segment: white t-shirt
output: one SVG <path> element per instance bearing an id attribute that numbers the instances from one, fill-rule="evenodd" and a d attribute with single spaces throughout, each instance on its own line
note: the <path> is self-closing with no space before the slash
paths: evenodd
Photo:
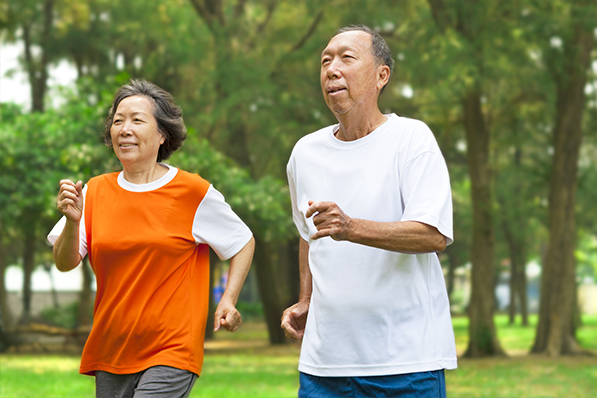
<path id="1" fill-rule="evenodd" d="M 398 253 L 329 238 L 310 240 L 310 236 L 317 231 L 311 219 L 304 218 L 310 200 L 335 202 L 350 217 L 383 222 L 396 221 L 417 221 L 436 227 L 451 243 L 453 238 L 451 192 L 447 167 L 433 134 L 423 122 L 390 114 L 384 124 L 363 138 L 348 142 L 338 140 L 334 135 L 339 125 L 329 126 L 302 138 L 295 146 L 287 167 L 294 221 L 302 238 L 309 242 L 309 264 L 313 279 L 313 289 L 299 364 L 299 371 L 318 376 L 365 376 L 398 374 L 456 368 L 456 350 L 445 284 L 437 253 L 430 253 L 413 255 Z"/>
<path id="2" fill-rule="evenodd" d="M 226 202 L 222 194 L 211 185 L 196 211 L 192 227 L 192 233 L 197 244 L 208 244 L 222 260 L 228 259 L 240 251 L 252 236 L 251 232 L 241 219 L 237 216 Z M 166 164 L 162 164 L 170 170 L 158 180 L 145 184 L 134 184 L 125 180 L 122 171 L 118 176 L 117 180 L 120 187 L 131 192 L 147 192 L 159 189 L 173 180 L 178 173 L 178 169 Z M 79 226 L 79 253 L 83 259 L 87 253 L 87 241 L 85 225 L 85 217 L 82 217 Z M 66 223 L 64 215 L 48 234 L 47 239 L 53 245 L 62 232 Z M 85 199 L 88 186 L 84 186 L 83 193 Z"/>

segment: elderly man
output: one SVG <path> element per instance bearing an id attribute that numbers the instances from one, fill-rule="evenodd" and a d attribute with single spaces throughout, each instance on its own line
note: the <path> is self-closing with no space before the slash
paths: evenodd
<path id="1" fill-rule="evenodd" d="M 452 207 L 449 177 L 445 162 L 433 134 L 423 122 L 391 114 L 385 115 L 378 108 L 378 97 L 389 80 L 394 64 L 388 45 L 376 32 L 365 26 L 349 26 L 338 31 L 321 54 L 321 86 L 326 103 L 339 122 L 303 137 L 295 146 L 287 167 L 294 221 L 301 236 L 299 257 L 301 278 L 300 301 L 286 310 L 282 318 L 282 327 L 290 338 L 303 339 L 299 364 L 300 376 L 299 397 L 353 397 L 368 396 L 445 397 L 444 369 L 456 369 L 456 351 L 444 279 L 437 254 L 452 242 Z"/>

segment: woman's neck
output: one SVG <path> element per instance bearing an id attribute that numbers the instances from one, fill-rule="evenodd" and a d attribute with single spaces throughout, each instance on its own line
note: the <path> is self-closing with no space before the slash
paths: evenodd
<path id="1" fill-rule="evenodd" d="M 123 167 L 123 175 L 126 181 L 135 184 L 143 184 L 150 183 L 156 181 L 165 175 L 169 170 L 167 166 L 161 164 L 156 162 L 152 167 L 147 168 L 143 168 Z"/>

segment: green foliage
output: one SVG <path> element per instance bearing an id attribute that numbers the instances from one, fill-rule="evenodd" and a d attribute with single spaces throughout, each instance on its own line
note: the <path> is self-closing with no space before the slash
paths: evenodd
<path id="1" fill-rule="evenodd" d="M 71 304 L 60 306 L 59 308 L 51 307 L 47 307 L 42 310 L 40 315 L 43 320 L 57 326 L 59 326 L 70 329 L 77 327 L 78 303 L 76 302 L 69 303 Z"/>
<path id="2" fill-rule="evenodd" d="M 593 281 L 597 281 L 597 236 L 592 234 L 585 234 L 579 242 L 575 255 L 577 263 L 577 277 L 582 282 L 585 278 Z"/>
<path id="3" fill-rule="evenodd" d="M 258 302 L 254 303 L 239 301 L 236 306 L 237 310 L 242 314 L 243 321 L 263 320 L 264 313 L 262 304 Z"/>
<path id="4" fill-rule="evenodd" d="M 3 155 L 0 159 L 0 205 L 3 217 L 20 218 L 27 212 L 35 211 L 40 214 L 51 215 L 59 180 L 63 178 L 86 179 L 93 173 L 110 166 L 109 151 L 100 144 L 103 107 L 99 106 L 92 107 L 79 99 L 73 99 L 57 110 L 51 110 L 45 113 L 20 113 L 12 106 L 1 105 L 3 118 L 9 119 L 11 123 L 3 123 L 0 127 L 0 150 Z"/>
<path id="5" fill-rule="evenodd" d="M 158 2 L 104 0 L 54 1 L 54 19 L 50 36 L 43 36 L 41 0 L 0 1 L 0 28 L 3 41 L 23 40 L 23 26 L 29 26 L 34 47 L 46 42 L 49 65 L 68 60 L 77 68 L 79 80 L 75 92 L 54 92 L 56 108 L 41 114 L 30 114 L 11 104 L 0 104 L 0 217 L 5 254 L 11 262 L 18 258 L 27 215 L 38 221 L 39 243 L 58 216 L 54 202 L 60 178 L 82 179 L 120 168 L 113 152 L 102 144 L 103 121 L 115 90 L 131 77 L 144 77 L 171 92 L 182 107 L 190 135 L 184 147 L 170 159 L 173 165 L 200 174 L 215 186 L 261 240 L 280 243 L 298 237 L 292 223 L 284 169 L 293 145 L 301 136 L 336 121 L 322 100 L 319 84 L 319 54 L 336 28 L 351 23 L 365 23 L 379 30 L 391 46 L 397 62 L 395 73 L 380 100 L 381 110 L 424 120 L 432 129 L 447 161 L 452 182 L 455 243 L 448 248 L 450 261 L 462 266 L 469 261 L 473 217 L 461 104 L 462 93 L 476 83 L 483 92 L 483 110 L 491 130 L 490 165 L 493 176 L 497 262 L 511 257 L 501 225 L 508 221 L 518 241 L 524 244 L 526 258 L 542 258 L 548 233 L 547 216 L 549 178 L 552 160 L 556 81 L 566 59 L 561 44 L 569 41 L 573 32 L 565 26 L 594 25 L 597 9 L 592 1 L 445 0 L 449 19 L 466 22 L 466 31 L 447 28 L 442 35 L 428 2 L 411 0 L 392 2 L 377 0 L 288 1 L 218 0 L 222 15 L 202 14 L 192 5 L 202 0 L 166 0 Z M 597 218 L 593 210 L 597 184 L 597 90 L 595 71 L 589 74 L 584 128 L 586 137 L 580 159 L 577 209 L 579 232 L 577 256 L 580 276 L 596 275 L 593 241 Z M 41 55 L 35 52 L 32 61 L 22 55 L 23 69 L 39 66 Z"/>
<path id="6" fill-rule="evenodd" d="M 187 171 L 198 173 L 212 183 L 214 187 L 223 193 L 231 206 L 256 234 L 266 241 L 274 241 L 283 242 L 296 235 L 290 214 L 290 201 L 287 187 L 285 181 L 269 176 L 263 177 L 257 181 L 250 177 L 248 172 L 237 166 L 229 159 L 211 147 L 207 140 L 196 137 L 194 129 L 189 129 L 189 137 L 183 148 L 171 158 L 171 163 Z"/>
<path id="7" fill-rule="evenodd" d="M 58 309 L 52 306 L 44 308 L 41 312 L 40 315 L 43 320 L 51 324 L 69 329 L 73 329 L 79 326 L 78 318 L 79 319 L 80 304 L 77 300 L 68 304 L 59 306 Z M 90 319 L 92 318 L 93 310 L 93 300 L 87 310 Z"/>

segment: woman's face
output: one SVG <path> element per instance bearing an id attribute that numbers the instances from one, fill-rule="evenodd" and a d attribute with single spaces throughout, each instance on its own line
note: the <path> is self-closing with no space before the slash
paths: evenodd
<path id="1" fill-rule="evenodd" d="M 133 167 L 137 169 L 153 167 L 157 161 L 158 152 L 161 144 L 165 142 L 165 137 L 159 132 L 156 120 L 153 114 L 153 104 L 147 97 L 141 96 L 130 96 L 121 101 L 115 113 L 110 131 L 114 152 L 125 168 Z"/>

